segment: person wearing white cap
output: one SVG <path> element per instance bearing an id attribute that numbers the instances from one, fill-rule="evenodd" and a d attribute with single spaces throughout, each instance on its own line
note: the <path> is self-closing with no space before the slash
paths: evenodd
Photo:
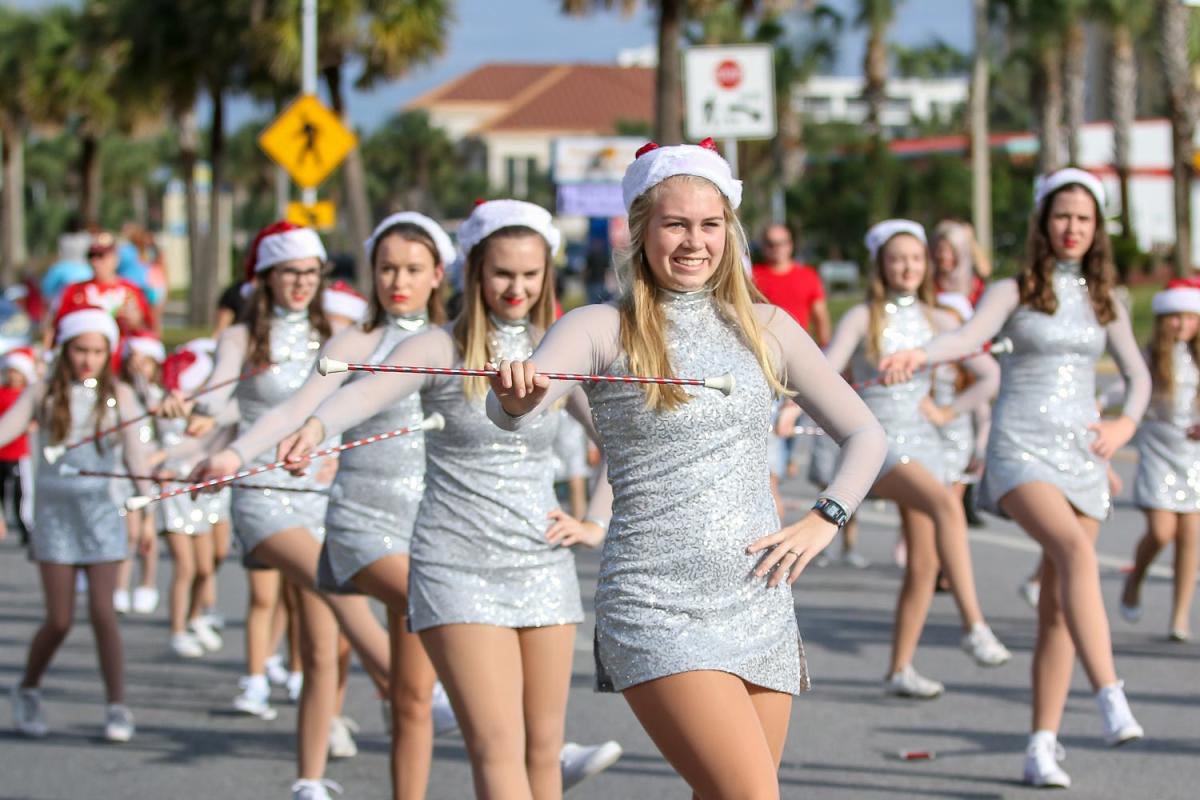
<path id="1" fill-rule="evenodd" d="M 478 795 L 558 797 L 564 784 L 600 770 L 614 762 L 621 752 L 615 741 L 590 749 L 562 743 L 576 625 L 584 619 L 571 544 L 599 544 L 610 496 L 602 484 L 589 507 L 590 521 L 579 521 L 559 509 L 553 490 L 552 448 L 558 417 L 519 434 L 498 431 L 484 415 L 485 379 L 408 374 L 371 376 L 346 384 L 324 402 L 280 452 L 282 457 L 301 459 L 326 436 L 346 433 L 386 410 L 417 396 L 425 413 L 441 413 L 447 427 L 425 433 L 425 488 L 413 524 L 407 604 L 410 629 L 417 632 L 461 719 Z M 479 204 L 458 231 L 465 281 L 463 311 L 455 321 L 402 341 L 382 363 L 477 368 L 505 358 L 526 357 L 554 317 L 553 257 L 562 239 L 546 209 L 517 200 L 497 200 Z M 590 422 L 581 391 L 568 404 L 577 418 Z"/>
<path id="2" fill-rule="evenodd" d="M 1141 619 L 1141 587 L 1145 574 L 1161 550 L 1171 542 L 1175 542 L 1172 606 L 1168 629 L 1168 640 L 1184 643 L 1190 639 L 1189 614 L 1196 583 L 1200 545 L 1200 430 L 1197 426 L 1196 401 L 1200 383 L 1200 290 L 1195 280 L 1176 279 L 1155 295 L 1151 304 L 1156 320 L 1146 355 L 1154 385 L 1151 402 L 1134 441 L 1140 458 L 1134 485 L 1134 504 L 1145 512 L 1148 530 L 1134 549 L 1134 564 L 1124 582 L 1119 609 L 1126 622 L 1135 623 Z"/>
<path id="3" fill-rule="evenodd" d="M 1024 767 L 1024 781 L 1036 786 L 1069 786 L 1070 778 L 1058 763 L 1061 752 L 1057 741 L 1076 652 L 1084 666 L 1101 714 L 1103 735 L 1111 746 L 1142 737 L 1143 731 L 1131 712 L 1116 672 L 1094 545 L 1101 523 L 1112 512 L 1106 462 L 1132 437 L 1149 401 L 1152 382 L 1135 340 L 1127 312 L 1112 292 L 1117 277 L 1103 220 L 1104 192 L 1098 179 L 1073 168 L 1057 172 L 1038 182 L 1025 262 L 1017 278 L 998 281 L 988 289 L 971 319 L 960 330 L 942 335 L 920 349 L 902 351 L 885 358 L 879 368 L 893 380 L 905 380 L 923 364 L 966 356 L 1000 333 L 1013 341 L 1013 353 L 1001 357 L 1002 383 L 995 407 L 979 501 L 981 508 L 1013 518 L 1043 549 L 1038 631 L 1033 667 L 1033 721 Z M 1121 417 L 1101 420 L 1095 401 L 1095 368 L 1106 347 L 1113 355 L 1128 386 Z"/>
<path id="4" fill-rule="evenodd" d="M 890 386 L 876 383 L 861 390 L 862 397 L 888 434 L 889 455 L 871 493 L 898 503 L 906 551 L 903 583 L 898 597 L 890 665 L 883 688 L 891 695 L 928 699 L 942 694 L 943 684 L 920 675 L 912 664 L 934 591 L 939 565 L 945 571 L 960 613 L 963 649 L 981 666 L 999 666 L 1012 657 L 986 624 L 977 600 L 962 504 L 948 487 L 949 472 L 937 427 L 989 400 L 996 392 L 1000 372 L 991 356 L 980 355 L 963 363 L 976 382 L 940 407 L 931 402 L 931 374 L 924 372 L 909 382 Z M 831 365 L 839 371 L 849 368 L 857 381 L 873 381 L 879 377 L 878 362 L 889 353 L 923 345 L 940 332 L 956 329 L 961 321 L 954 314 L 936 307 L 924 228 L 911 220 L 889 219 L 871 227 L 865 237 L 871 261 L 866 301 L 844 314 L 825 353 Z"/>
<path id="5" fill-rule="evenodd" d="M 15 519 L 23 546 L 28 544 L 29 532 L 32 528 L 32 509 L 33 493 L 29 438 L 27 433 L 0 447 L 0 540 L 7 534 L 7 519 Z M 3 380 L 0 390 L 0 415 L 7 411 L 20 397 L 28 386 L 37 380 L 37 365 L 36 356 L 32 348 L 24 347 L 9 351 L 0 362 Z"/>
<path id="6" fill-rule="evenodd" d="M 203 435 L 210 431 L 226 405 L 236 399 L 240 410 L 239 433 L 244 432 L 299 388 L 312 371 L 319 351 L 331 333 L 322 306 L 323 270 L 327 254 L 316 231 L 280 221 L 264 229 L 255 240 L 253 259 L 248 259 L 247 270 L 257 276 L 256 289 L 244 318 L 221 333 L 213 370 L 206 384 L 230 383 L 205 395 L 190 411 L 188 435 Z M 328 495 L 320 491 L 289 492 L 234 487 L 232 497 L 233 529 L 250 561 L 275 569 L 302 588 L 299 617 L 308 647 L 303 649 L 304 685 L 298 719 L 298 776 L 292 795 L 307 800 L 326 796 L 323 780 L 336 701 L 338 674 L 336 652 L 339 623 L 327 602 L 314 591 L 313 578 L 321 547 Z M 378 689 L 385 690 L 387 680 L 387 636 L 373 616 L 340 616 L 344 628 Z M 263 700 L 270 693 L 264 664 L 254 665 L 237 703 L 239 707 L 253 695 Z M 313 491 L 321 488 L 313 475 L 282 480 L 286 487 Z M 171 416 L 186 413 L 178 392 L 163 407 Z M 246 467 L 267 463 L 270 458 L 262 456 Z M 270 366 L 239 379 L 248 371 Z"/>
<path id="7" fill-rule="evenodd" d="M 106 694 L 105 736 L 109 741 L 126 742 L 134 735 L 133 716 L 125 702 L 122 644 L 113 599 L 119 565 L 128 555 L 129 542 L 110 478 L 80 476 L 81 470 L 111 472 L 123 466 L 135 474 L 146 475 L 148 449 L 132 426 L 69 449 L 52 464 L 39 453 L 31 554 L 40 570 L 47 616 L 31 642 L 23 676 L 11 692 L 15 727 L 22 736 L 42 737 L 49 731 L 39 689 L 45 670 L 70 629 L 74 615 L 77 569 L 87 572 L 88 607 Z M 110 359 L 119 337 L 116 323 L 106 311 L 80 307 L 63 315 L 57 323 L 57 341 L 61 348 L 47 381 L 32 383 L 0 420 L 0 443 L 7 443 L 25 432 L 36 419 L 44 440 L 52 445 L 68 445 L 88 438 L 140 413 L 133 389 L 113 376 Z M 148 492 L 151 485 L 140 480 L 138 489 Z"/>
<path id="8" fill-rule="evenodd" d="M 335 332 L 340 331 L 363 322 L 368 310 L 368 301 L 344 280 L 336 280 L 324 289 L 322 297 L 323 308 Z"/>
<path id="9" fill-rule="evenodd" d="M 742 188 L 709 139 L 699 145 L 644 146 L 623 177 L 623 192 L 629 215 L 630 247 L 621 265 L 624 292 L 617 304 L 576 308 L 556 322 L 530 359 L 502 363 L 488 399 L 488 416 L 502 429 L 526 432 L 545 424 L 548 410 L 575 385 L 546 379 L 541 370 L 655 377 L 733 376 L 731 390 L 619 382 L 585 383 L 614 491 L 612 522 L 605 541 L 596 595 L 596 688 L 621 693 L 659 750 L 700 797 L 779 797 L 778 770 L 785 743 L 793 696 L 810 685 L 790 585 L 831 540 L 868 490 L 886 454 L 886 437 L 868 410 L 789 313 L 764 303 L 741 266 L 746 237 L 736 214 Z M 769 488 L 767 441 L 775 396 L 788 393 L 845 448 L 840 467 L 813 510 L 797 523 L 782 527 Z"/>

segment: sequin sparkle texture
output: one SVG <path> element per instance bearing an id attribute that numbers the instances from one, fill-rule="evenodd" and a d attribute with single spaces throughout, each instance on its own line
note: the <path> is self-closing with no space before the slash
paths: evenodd
<path id="1" fill-rule="evenodd" d="M 1200 513 L 1200 443 L 1187 438 L 1187 429 L 1196 423 L 1196 400 L 1200 382 L 1200 369 L 1192 357 L 1189 344 L 1177 341 L 1172 350 L 1174 386 L 1172 394 L 1156 391 L 1136 436 L 1135 443 L 1139 456 L 1139 464 L 1134 486 L 1134 502 L 1139 508 L 1164 510 L 1180 513 Z"/>

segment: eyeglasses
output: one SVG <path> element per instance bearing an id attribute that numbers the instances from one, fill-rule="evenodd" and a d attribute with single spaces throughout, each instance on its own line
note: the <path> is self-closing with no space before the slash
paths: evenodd
<path id="1" fill-rule="evenodd" d="M 321 268 L 314 268 L 302 270 L 288 267 L 284 267 L 279 270 L 279 274 L 282 279 L 297 282 L 305 280 L 319 280 L 323 274 Z"/>

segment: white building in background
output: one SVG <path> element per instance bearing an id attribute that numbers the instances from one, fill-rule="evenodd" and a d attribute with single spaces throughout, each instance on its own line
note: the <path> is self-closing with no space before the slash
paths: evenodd
<path id="1" fill-rule="evenodd" d="M 916 120 L 938 117 L 949 118 L 957 108 L 968 101 L 969 83 L 966 77 L 932 79 L 889 78 L 886 88 L 886 98 L 881 121 L 884 128 L 899 129 L 909 126 Z M 816 123 L 843 122 L 858 124 L 866 120 L 867 104 L 863 97 L 864 82 L 862 76 L 814 76 L 804 83 L 794 86 L 791 93 L 791 108 L 807 121 Z"/>

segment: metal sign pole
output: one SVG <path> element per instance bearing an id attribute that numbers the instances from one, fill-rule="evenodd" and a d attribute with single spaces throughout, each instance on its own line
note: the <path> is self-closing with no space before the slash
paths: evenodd
<path id="1" fill-rule="evenodd" d="M 302 0 L 302 65 L 301 86 L 302 94 L 316 95 L 317 91 L 317 0 Z M 302 203 L 311 206 L 317 202 L 317 188 L 304 188 L 302 192 Z"/>
<path id="2" fill-rule="evenodd" d="M 733 176 L 736 180 L 739 174 L 738 149 L 738 139 L 724 139 L 724 156 L 730 167 Z"/>

